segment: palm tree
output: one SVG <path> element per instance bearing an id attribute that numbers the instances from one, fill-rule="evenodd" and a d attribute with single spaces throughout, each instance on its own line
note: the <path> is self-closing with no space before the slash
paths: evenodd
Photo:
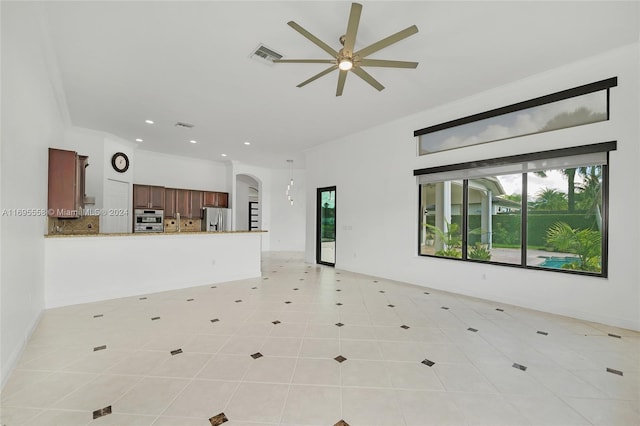
<path id="1" fill-rule="evenodd" d="M 560 251 L 578 255 L 578 261 L 564 265 L 563 268 L 576 270 L 601 272 L 601 232 L 590 229 L 575 229 L 566 223 L 562 222 L 557 222 L 547 230 L 547 242 Z"/>
<path id="2" fill-rule="evenodd" d="M 606 120 L 606 113 L 602 112 L 594 112 L 585 107 L 581 107 L 571 112 L 564 112 L 557 115 L 548 121 L 539 131 L 542 132 L 554 130 L 576 126 L 589 123 L 602 121 Z M 568 210 L 572 213 L 575 209 L 575 182 L 576 172 L 586 177 L 588 168 L 582 167 L 580 168 L 565 169 L 561 172 L 567 177 L 568 183 L 567 194 Z"/>
<path id="3" fill-rule="evenodd" d="M 531 208 L 534 210 L 544 210 L 546 211 L 567 210 L 567 195 L 559 190 L 551 188 L 542 188 L 536 195 L 536 199 L 531 204 Z"/>
<path id="4" fill-rule="evenodd" d="M 602 191 L 601 166 L 588 167 L 587 174 L 582 184 L 575 187 L 579 190 L 577 197 L 576 204 L 579 209 L 594 213 L 596 217 L 596 222 L 599 230 L 602 226 L 601 206 L 602 208 Z"/>

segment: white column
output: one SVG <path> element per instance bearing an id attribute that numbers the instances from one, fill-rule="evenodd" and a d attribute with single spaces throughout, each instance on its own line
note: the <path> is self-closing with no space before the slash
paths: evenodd
<path id="1" fill-rule="evenodd" d="M 448 231 L 448 226 L 451 222 L 451 181 L 446 181 L 441 183 L 436 183 L 436 216 L 435 225 L 446 234 Z M 446 249 L 439 235 L 436 234 L 435 246 L 436 250 Z"/>

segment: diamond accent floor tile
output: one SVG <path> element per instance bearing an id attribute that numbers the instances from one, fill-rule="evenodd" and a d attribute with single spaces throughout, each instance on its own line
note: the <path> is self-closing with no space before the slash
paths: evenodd
<path id="1" fill-rule="evenodd" d="M 278 270 L 278 278 L 263 282 L 266 277 L 149 294 L 141 304 L 134 297 L 46 310 L 2 392 L 2 424 L 90 424 L 93 411 L 106 417 L 94 423 L 178 425 L 228 424 L 337 425 L 399 425 L 558 424 L 567 425 L 610 424 L 610 419 L 622 419 L 621 424 L 640 424 L 640 414 L 632 402 L 637 399 L 640 355 L 640 333 L 507 305 L 499 307 L 493 302 L 347 272 L 337 273 L 333 267 L 305 264 L 303 254 L 264 252 L 262 271 Z M 305 276 L 305 288 L 299 287 L 300 276 Z"/>
<path id="2" fill-rule="evenodd" d="M 228 421 L 228 419 L 224 413 L 221 413 L 217 415 L 210 418 L 209 420 L 211 424 L 211 426 L 218 426 Z"/>
<path id="3" fill-rule="evenodd" d="M 623 372 L 615 369 L 610 368 L 606 368 L 606 370 L 607 372 L 621 376 L 623 376 Z"/>
<path id="4" fill-rule="evenodd" d="M 112 413 L 112 407 L 110 406 L 108 406 L 101 409 L 95 410 L 93 413 L 93 418 L 94 420 L 104 416 L 108 415 Z"/>

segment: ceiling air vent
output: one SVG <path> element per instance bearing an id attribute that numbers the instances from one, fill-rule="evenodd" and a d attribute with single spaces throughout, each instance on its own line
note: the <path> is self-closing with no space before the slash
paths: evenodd
<path id="1" fill-rule="evenodd" d="M 267 47 L 262 44 L 260 44 L 252 53 L 250 56 L 251 58 L 267 64 L 272 65 L 273 63 L 272 61 L 276 59 L 280 59 L 284 56 Z"/>
<path id="2" fill-rule="evenodd" d="M 194 127 L 194 125 L 192 124 L 187 123 L 183 122 L 176 122 L 175 127 L 182 128 L 186 128 L 190 129 Z"/>

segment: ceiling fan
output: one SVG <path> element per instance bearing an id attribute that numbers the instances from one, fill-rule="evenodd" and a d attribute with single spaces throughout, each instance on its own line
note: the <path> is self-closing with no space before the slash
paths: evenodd
<path id="1" fill-rule="evenodd" d="M 335 70 L 339 70 L 336 96 L 342 95 L 348 71 L 352 72 L 379 91 L 383 90 L 384 86 L 363 69 L 363 67 L 416 68 L 418 63 L 414 62 L 374 59 L 367 59 L 368 56 L 382 49 L 400 41 L 418 32 L 418 27 L 414 25 L 387 37 L 359 50 L 354 52 L 354 47 L 362 9 L 362 4 L 352 3 L 346 33 L 339 38 L 342 47 L 338 52 L 293 21 L 288 22 L 288 25 L 329 54 L 333 59 L 278 59 L 272 62 L 277 63 L 321 63 L 332 64 L 330 67 L 297 85 L 297 87 L 302 87 Z"/>

